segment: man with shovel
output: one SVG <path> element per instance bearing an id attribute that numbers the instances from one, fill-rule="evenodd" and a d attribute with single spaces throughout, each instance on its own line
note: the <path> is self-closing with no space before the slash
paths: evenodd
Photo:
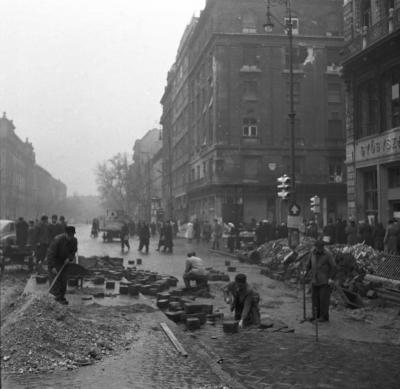
<path id="1" fill-rule="evenodd" d="M 75 227 L 71 226 L 65 226 L 65 233 L 56 236 L 49 248 L 47 254 L 49 274 L 49 278 L 51 283 L 50 293 L 54 295 L 56 301 L 67 306 L 68 302 L 65 297 L 67 286 L 67 265 L 74 260 L 77 249 L 77 240 L 75 237 Z"/>

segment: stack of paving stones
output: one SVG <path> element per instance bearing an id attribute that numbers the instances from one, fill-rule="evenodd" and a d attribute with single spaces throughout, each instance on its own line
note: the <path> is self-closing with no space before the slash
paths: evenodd
<path id="1" fill-rule="evenodd" d="M 177 290 L 173 290 L 169 293 L 163 292 L 157 294 L 157 305 L 164 313 L 168 318 L 176 323 L 185 323 L 186 329 L 191 331 L 198 329 L 208 321 L 213 324 L 224 316 L 219 313 L 213 313 L 213 305 L 209 304 L 199 304 L 183 297 L 183 291 L 178 289 Z"/>
<path id="2" fill-rule="evenodd" d="M 230 279 L 229 275 L 221 271 L 218 271 L 211 268 L 207 268 L 206 270 L 208 271 L 208 277 L 207 277 L 209 281 L 218 281 L 229 282 L 230 280 Z"/>

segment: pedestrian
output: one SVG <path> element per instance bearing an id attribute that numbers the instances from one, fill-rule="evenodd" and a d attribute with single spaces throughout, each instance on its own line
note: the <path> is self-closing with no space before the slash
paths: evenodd
<path id="1" fill-rule="evenodd" d="M 187 254 L 187 258 L 185 264 L 185 270 L 183 276 L 183 280 L 186 288 L 190 288 L 190 281 L 194 281 L 199 282 L 206 279 L 207 273 L 203 260 L 201 258 L 197 257 L 195 252 L 191 252 Z"/>
<path id="2" fill-rule="evenodd" d="M 173 236 L 174 238 L 173 226 L 171 221 L 167 221 L 165 225 L 164 232 L 164 250 L 162 251 L 166 252 L 168 250 L 170 254 L 171 253 L 173 252 Z"/>
<path id="3" fill-rule="evenodd" d="M 206 243 L 209 243 L 211 236 L 211 223 L 210 225 L 209 221 L 205 221 L 203 225 L 202 235 L 203 239 Z"/>
<path id="4" fill-rule="evenodd" d="M 190 220 L 187 224 L 187 228 L 186 231 L 185 236 L 188 241 L 188 243 L 192 243 L 194 230 L 193 228 L 193 224 Z"/>
<path id="5" fill-rule="evenodd" d="M 48 227 L 49 233 L 49 243 L 51 243 L 54 239 L 55 237 L 61 233 L 62 233 L 61 224 L 58 224 L 58 216 L 55 214 L 54 213 L 51 217 L 51 222 Z"/>
<path id="6" fill-rule="evenodd" d="M 230 253 L 233 253 L 235 248 L 235 241 L 237 233 L 235 225 L 231 222 L 229 222 L 228 225 L 229 229 L 227 241 L 227 246 L 228 248 Z"/>
<path id="7" fill-rule="evenodd" d="M 226 285 L 223 289 L 226 299 L 231 305 L 231 311 L 234 311 L 234 318 L 239 321 L 239 327 L 242 328 L 245 326 L 254 325 L 260 325 L 260 315 L 259 306 L 260 296 L 254 289 L 253 290 L 247 282 L 247 278 L 245 274 L 238 273 L 236 276 L 234 281 Z"/>
<path id="8" fill-rule="evenodd" d="M 29 228 L 28 224 L 24 219 L 23 217 L 19 217 L 17 222 L 16 223 L 15 227 L 16 233 L 16 245 L 20 247 L 21 248 L 26 246 L 28 238 L 28 228 Z"/>
<path id="9" fill-rule="evenodd" d="M 47 254 L 48 261 L 49 279 L 50 283 L 52 282 L 65 263 L 66 265 L 53 286 L 50 292 L 55 296 L 55 300 L 60 303 L 66 305 L 68 302 L 65 297 L 67 286 L 67 270 L 68 264 L 74 260 L 77 251 L 78 243 L 75 237 L 75 227 L 71 226 L 67 226 L 64 233 L 55 237 L 50 245 Z"/>
<path id="10" fill-rule="evenodd" d="M 346 235 L 347 239 L 347 245 L 355 245 L 357 242 L 357 229 L 354 220 L 350 220 L 348 225 L 345 230 Z"/>
<path id="11" fill-rule="evenodd" d="M 122 225 L 120 233 L 121 245 L 121 252 L 124 253 L 124 249 L 126 245 L 127 248 L 129 252 L 130 249 L 129 238 L 129 229 L 128 224 L 124 221 Z"/>
<path id="12" fill-rule="evenodd" d="M 33 249 L 34 249 L 36 245 L 35 226 L 35 222 L 32 220 L 30 220 L 28 224 L 28 237 L 27 244 Z"/>
<path id="13" fill-rule="evenodd" d="M 373 245 L 372 229 L 368 222 L 369 221 L 361 220 L 359 224 L 359 232 L 360 242 L 365 242 L 363 243 L 372 247 Z"/>
<path id="14" fill-rule="evenodd" d="M 345 229 L 346 225 L 345 222 L 343 222 L 341 218 L 339 218 L 336 220 L 335 229 L 335 239 L 336 243 L 343 244 L 347 243 L 346 242 L 346 236 Z"/>
<path id="15" fill-rule="evenodd" d="M 332 219 L 328 219 L 328 223 L 324 226 L 323 231 L 323 241 L 326 243 L 330 244 L 334 244 L 335 242 L 335 227 L 333 224 L 333 223 Z"/>
<path id="16" fill-rule="evenodd" d="M 373 240 L 373 248 L 379 251 L 383 251 L 384 249 L 384 239 L 386 232 L 386 231 L 381 222 L 379 222 L 374 226 L 372 234 Z"/>
<path id="17" fill-rule="evenodd" d="M 336 265 L 332 256 L 324 247 L 324 242 L 321 240 L 316 240 L 314 248 L 310 254 L 306 269 L 306 275 L 311 271 L 312 311 L 312 320 L 317 320 L 320 322 L 327 322 L 329 321 L 330 287 L 336 274 Z"/>
<path id="18" fill-rule="evenodd" d="M 214 224 L 212 228 L 212 249 L 215 250 L 219 250 L 220 246 L 220 239 L 222 238 L 223 232 L 221 224 L 218 223 L 218 219 L 214 219 Z"/>
<path id="19" fill-rule="evenodd" d="M 139 246 L 138 251 L 141 252 L 144 247 L 146 250 L 146 254 L 150 253 L 149 252 L 150 231 L 150 229 L 147 223 L 145 222 L 144 222 L 140 224 L 139 237 Z"/>
<path id="20" fill-rule="evenodd" d="M 46 256 L 50 241 L 49 238 L 49 228 L 48 217 L 47 215 L 43 215 L 40 220 L 40 221 L 36 226 L 35 237 L 36 235 L 36 243 L 35 254 L 37 262 L 37 265 L 40 269 L 42 263 L 46 257 Z"/>
<path id="21" fill-rule="evenodd" d="M 389 254 L 397 254 L 398 244 L 398 228 L 397 223 L 395 219 L 390 219 L 392 220 L 389 220 L 384 239 L 384 245 L 385 251 Z"/>
<path id="22" fill-rule="evenodd" d="M 59 219 L 61 233 L 65 232 L 65 228 L 67 225 L 67 223 L 64 216 L 61 215 Z"/>
<path id="23" fill-rule="evenodd" d="M 193 237 L 195 240 L 198 245 L 200 243 L 201 233 L 200 223 L 198 219 L 196 218 L 193 223 Z"/>

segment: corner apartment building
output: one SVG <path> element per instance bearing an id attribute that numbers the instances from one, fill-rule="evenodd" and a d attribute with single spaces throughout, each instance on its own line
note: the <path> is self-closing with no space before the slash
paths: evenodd
<path id="1" fill-rule="evenodd" d="M 67 187 L 59 180 L 55 179 L 44 169 L 36 164 L 33 146 L 28 140 L 23 141 L 16 135 L 14 121 L 7 119 L 5 112 L 0 120 L 0 218 L 9 218 L 14 219 L 21 216 L 28 218 L 34 218 L 38 217 L 43 213 L 57 212 L 57 207 L 66 197 Z"/>
<path id="2" fill-rule="evenodd" d="M 176 60 L 169 73 L 165 92 L 161 102 L 163 107 L 164 154 L 172 159 L 166 181 L 171 183 L 172 189 L 169 195 L 177 218 L 183 220 L 195 217 L 205 221 L 220 216 L 226 221 L 248 221 L 252 218 L 258 219 L 283 220 L 286 204 L 277 199 L 276 178 L 285 173 L 290 175 L 289 102 L 289 41 L 284 27 L 277 23 L 272 33 L 267 34 L 264 30 L 266 7 L 263 0 L 209 0 L 199 18 L 192 20 L 181 41 Z M 294 96 L 296 116 L 296 167 L 297 201 L 302 207 L 304 217 L 311 217 L 309 207 L 310 197 L 316 194 L 321 197 L 324 221 L 329 217 L 346 216 L 344 105 L 344 90 L 340 74 L 340 51 L 343 45 L 342 26 L 342 2 L 333 0 L 300 0 L 292 3 L 294 34 Z M 271 12 L 284 26 L 286 15 L 284 4 L 271 6 Z"/>
<path id="3" fill-rule="evenodd" d="M 360 1 L 348 0 L 344 5 L 345 34 L 344 65 L 344 74 L 346 85 L 346 128 L 347 132 L 346 155 L 348 178 L 348 201 L 349 215 L 359 219 L 368 219 L 372 221 L 382 221 L 385 225 L 390 218 L 400 217 L 400 101 L 399 97 L 400 79 L 400 0 L 364 0 Z"/>

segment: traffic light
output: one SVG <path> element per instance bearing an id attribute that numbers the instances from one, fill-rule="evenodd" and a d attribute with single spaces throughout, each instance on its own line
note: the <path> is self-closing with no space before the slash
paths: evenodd
<path id="1" fill-rule="evenodd" d="M 291 192 L 291 181 L 290 177 L 285 174 L 284 175 L 278 178 L 277 180 L 279 184 L 277 185 L 278 191 L 278 197 L 279 197 L 283 200 L 288 200 L 290 196 Z"/>
<path id="2" fill-rule="evenodd" d="M 320 198 L 316 195 L 310 199 L 310 203 L 311 207 L 310 208 L 313 213 L 320 213 Z"/>

